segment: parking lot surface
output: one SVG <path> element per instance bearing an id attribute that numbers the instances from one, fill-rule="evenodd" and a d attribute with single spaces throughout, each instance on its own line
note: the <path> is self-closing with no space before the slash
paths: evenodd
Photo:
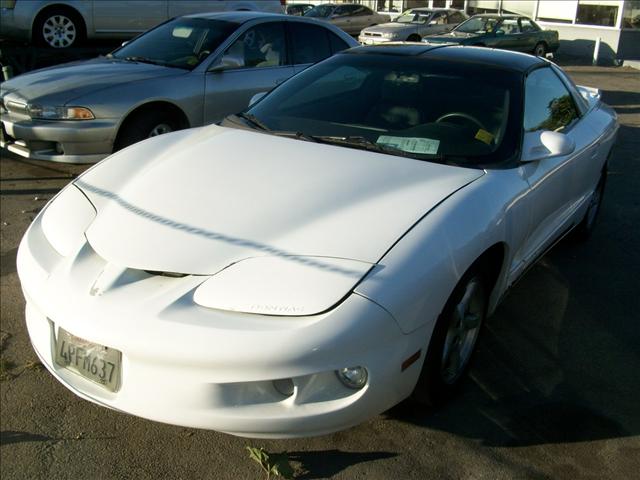
<path id="1" fill-rule="evenodd" d="M 490 320 L 482 336 L 471 373 L 454 401 L 439 410 L 398 407 L 348 431 L 310 439 L 272 441 L 244 439 L 218 433 L 163 425 L 102 408 L 74 396 L 40 367 L 29 342 L 24 323 L 24 303 L 14 261 L 19 241 L 33 217 L 59 189 L 88 167 L 31 161 L 3 153 L 0 162 L 1 315 L 0 330 L 1 377 L 0 388 L 0 478 L 5 479 L 64 479 L 161 478 L 236 479 L 265 478 L 248 456 L 244 446 L 260 446 L 273 453 L 286 452 L 299 469 L 301 478 L 436 479 L 632 479 L 640 473 L 640 282 L 640 195 L 640 72 L 626 68 L 568 67 L 575 83 L 602 88 L 605 100 L 618 111 L 621 128 L 612 159 L 603 208 L 595 235 L 584 245 L 563 241 L 519 282 Z"/>

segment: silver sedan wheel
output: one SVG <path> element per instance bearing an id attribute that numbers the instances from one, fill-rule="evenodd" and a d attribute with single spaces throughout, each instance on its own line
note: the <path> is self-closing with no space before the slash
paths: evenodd
<path id="1" fill-rule="evenodd" d="M 481 282 L 478 278 L 474 277 L 467 283 L 461 300 L 454 308 L 449 325 L 444 344 L 441 362 L 441 373 L 444 383 L 451 385 L 455 383 L 462 374 L 473 352 L 485 312 L 486 302 Z"/>
<path id="2" fill-rule="evenodd" d="M 148 137 L 150 138 L 153 137 L 167 133 L 169 133 L 173 131 L 173 129 L 170 125 L 165 123 L 161 123 L 161 124 L 156 125 L 150 132 Z"/>
<path id="3" fill-rule="evenodd" d="M 68 16 L 57 14 L 46 19 L 42 28 L 42 35 L 47 44 L 54 48 L 64 48 L 68 47 L 74 43 L 78 34 L 76 26 L 72 20 Z"/>

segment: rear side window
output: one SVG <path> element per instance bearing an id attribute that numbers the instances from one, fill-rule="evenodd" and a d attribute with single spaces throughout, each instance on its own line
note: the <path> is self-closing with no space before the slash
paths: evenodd
<path id="1" fill-rule="evenodd" d="M 340 51 L 350 48 L 350 46 L 336 35 L 330 32 L 327 32 L 330 41 L 332 54 L 334 54 Z"/>
<path id="2" fill-rule="evenodd" d="M 304 64 L 315 63 L 328 57 L 331 56 L 332 52 L 329 35 L 333 36 L 325 28 L 318 26 L 305 23 L 290 22 L 291 41 L 292 49 L 292 59 L 294 64 Z"/>
<path id="3" fill-rule="evenodd" d="M 579 117 L 573 98 L 563 83 L 551 68 L 541 68 L 532 72 L 527 78 L 525 92 L 524 129 L 528 132 L 541 130 L 562 131 L 571 126 Z"/>

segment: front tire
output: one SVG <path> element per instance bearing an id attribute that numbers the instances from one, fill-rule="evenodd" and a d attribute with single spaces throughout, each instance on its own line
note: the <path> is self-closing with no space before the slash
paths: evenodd
<path id="1" fill-rule="evenodd" d="M 486 277 L 479 268 L 472 267 L 457 284 L 438 319 L 431 338 L 421 373 L 411 398 L 420 403 L 433 406 L 441 405 L 453 395 L 467 371 L 476 345 L 479 334 L 486 317 L 488 298 L 488 291 Z"/>
<path id="2" fill-rule="evenodd" d="M 54 8 L 46 11 L 39 15 L 34 23 L 33 30 L 34 43 L 42 45 L 51 48 L 64 49 L 76 46 L 84 39 L 85 33 L 85 27 L 81 16 L 75 11 L 69 8 Z"/>
<path id="3" fill-rule="evenodd" d="M 178 130 L 181 128 L 179 123 L 170 113 L 162 112 L 159 114 L 154 114 L 149 111 L 144 111 L 127 120 L 118 136 L 114 146 L 114 151 L 116 151 L 143 140 L 149 138 Z"/>

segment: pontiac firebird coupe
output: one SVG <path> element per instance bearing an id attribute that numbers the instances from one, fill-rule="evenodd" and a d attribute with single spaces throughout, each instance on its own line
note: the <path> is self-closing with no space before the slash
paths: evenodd
<path id="1" fill-rule="evenodd" d="M 78 396 L 108 407 L 158 421 L 252 437 L 291 437 L 323 434 L 356 425 L 409 397 L 437 405 L 451 395 L 465 373 L 482 325 L 506 291 L 541 254 L 572 229 L 584 237 L 593 229 L 604 190 L 607 163 L 618 128 L 615 113 L 600 101 L 598 90 L 575 86 L 562 70 L 544 59 L 518 53 L 459 46 L 396 45 L 354 48 L 309 68 L 252 105 L 249 110 L 215 125 L 154 137 L 112 155 L 64 188 L 33 221 L 18 250 L 18 270 L 27 302 L 26 321 L 34 348 L 51 373 Z"/>

